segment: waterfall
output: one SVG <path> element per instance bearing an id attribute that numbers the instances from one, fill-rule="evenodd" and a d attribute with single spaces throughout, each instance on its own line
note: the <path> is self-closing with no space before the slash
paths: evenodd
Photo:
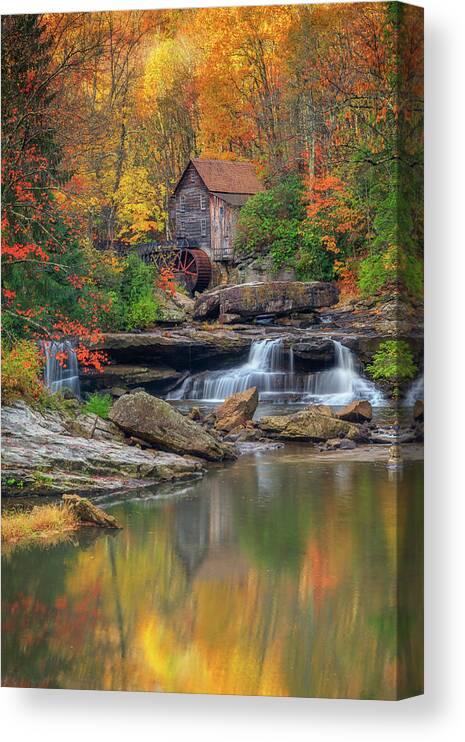
<path id="1" fill-rule="evenodd" d="M 362 377 L 359 373 L 355 357 L 350 350 L 334 340 L 336 364 L 332 369 L 312 373 L 296 372 L 293 348 L 286 350 L 281 339 L 265 339 L 252 342 L 247 361 L 242 365 L 229 369 L 201 373 L 186 379 L 180 387 L 169 394 L 167 399 L 176 400 L 188 399 L 220 402 L 235 393 L 243 391 L 253 386 L 257 387 L 262 401 L 296 396 L 301 401 L 343 405 L 355 399 L 368 399 L 375 407 L 384 404 L 383 395 L 372 382 Z"/>
<path id="2" fill-rule="evenodd" d="M 424 399 L 424 375 L 422 374 L 414 380 L 408 389 L 405 396 L 404 401 L 404 406 L 409 407 L 413 407 L 416 401 L 420 399 Z"/>
<path id="3" fill-rule="evenodd" d="M 385 402 L 383 394 L 373 382 L 360 375 L 360 367 L 353 353 L 339 342 L 332 339 L 335 350 L 336 365 L 331 369 L 309 375 L 307 381 L 307 393 L 304 399 L 308 401 L 333 405 L 344 405 L 356 399 L 366 399 L 374 406 L 383 406 Z"/>
<path id="4" fill-rule="evenodd" d="M 75 397 L 80 397 L 79 367 L 75 349 L 75 343 L 71 340 L 61 340 L 59 341 L 42 341 L 42 348 L 45 354 L 46 362 L 44 378 L 46 387 L 53 393 L 59 392 L 65 389 L 69 389 Z"/>
<path id="5" fill-rule="evenodd" d="M 186 379 L 180 388 L 170 393 L 168 399 L 203 399 L 213 401 L 221 401 L 235 393 L 243 391 L 255 385 L 260 393 L 269 395 L 280 394 L 293 391 L 293 379 L 295 375 L 290 371 L 291 361 L 289 351 L 285 351 L 281 340 L 265 340 L 252 342 L 246 363 L 234 368 L 205 373 Z"/>

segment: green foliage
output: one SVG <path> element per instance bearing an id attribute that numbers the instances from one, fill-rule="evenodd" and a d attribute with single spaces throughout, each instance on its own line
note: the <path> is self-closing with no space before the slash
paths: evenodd
<path id="1" fill-rule="evenodd" d="M 106 299 L 107 305 L 107 312 L 102 313 L 101 324 L 104 330 L 111 331 L 116 331 L 125 329 L 126 325 L 126 317 L 127 309 L 122 299 L 119 291 L 112 290 L 107 293 Z"/>
<path id="2" fill-rule="evenodd" d="M 423 274 L 423 262 L 421 258 L 418 258 L 413 255 L 407 255 L 400 254 L 399 259 L 399 273 L 402 287 L 411 295 L 417 297 L 422 296 L 423 292 L 424 279 Z"/>
<path id="3" fill-rule="evenodd" d="M 108 394 L 93 393 L 85 404 L 84 409 L 85 413 L 92 413 L 97 415 L 103 419 L 108 419 L 109 414 L 112 404 L 112 397 Z"/>
<path id="4" fill-rule="evenodd" d="M 80 410 L 80 402 L 74 398 L 68 399 L 60 392 L 51 393 L 45 386 L 41 395 L 40 395 L 35 406 L 39 411 L 43 412 L 54 411 L 59 412 L 65 416 L 70 417 L 75 417 Z"/>
<path id="5" fill-rule="evenodd" d="M 277 271 L 282 268 L 294 268 L 301 280 L 332 280 L 334 276 L 333 264 L 334 256 L 326 248 L 320 231 L 311 221 L 306 218 L 305 185 L 298 176 L 293 175 L 288 177 L 280 183 L 269 190 L 257 194 L 249 199 L 240 212 L 235 247 L 240 254 L 259 256 L 271 255 L 274 269 Z"/>
<path id="6" fill-rule="evenodd" d="M 21 489 L 24 488 L 24 480 L 18 479 L 12 477 L 6 479 L 5 482 L 6 487 L 11 488 L 17 488 Z"/>
<path id="7" fill-rule="evenodd" d="M 245 254 L 249 253 L 258 255 L 270 253 L 273 259 L 274 268 L 278 270 L 284 266 L 292 267 L 301 240 L 300 233 L 301 225 L 305 217 L 305 208 L 303 200 L 304 187 L 302 181 L 296 176 L 291 176 L 269 190 L 256 194 L 249 199 L 241 210 L 239 218 L 235 247 L 241 253 Z"/>
<path id="8" fill-rule="evenodd" d="M 125 317 L 125 329 L 129 330 L 138 329 L 144 329 L 154 323 L 160 314 L 160 307 L 154 296 L 155 271 L 153 267 L 144 263 L 135 252 L 128 257 L 126 268 L 123 272 L 120 293 L 124 307 Z"/>
<path id="9" fill-rule="evenodd" d="M 413 296 L 421 296 L 423 285 L 423 269 L 422 262 L 417 258 L 407 254 L 402 250 L 391 247 L 382 252 L 373 254 L 365 258 L 359 263 L 358 272 L 358 283 L 360 291 L 363 296 L 372 296 L 381 291 L 390 289 L 394 291 L 397 289 L 402 290 Z"/>
<path id="10" fill-rule="evenodd" d="M 43 359 L 37 345 L 34 341 L 22 339 L 16 342 L 10 348 L 3 342 L 2 351 L 2 401 L 7 404 L 18 398 L 23 398 L 30 401 L 36 401 L 44 391 L 41 378 L 43 367 Z"/>
<path id="11" fill-rule="evenodd" d="M 390 381 L 400 382 L 404 380 L 413 379 L 417 374 L 417 366 L 415 365 L 413 355 L 407 342 L 400 340 L 390 340 L 380 344 L 378 351 L 374 354 L 372 363 L 366 367 L 373 379 L 382 379 Z"/>
<path id="12" fill-rule="evenodd" d="M 298 278 L 302 280 L 311 281 L 330 281 L 334 279 L 334 255 L 329 252 L 324 246 L 320 232 L 309 223 L 311 222 L 307 221 L 302 224 L 300 235 L 301 239 L 300 248 L 295 263 Z"/>
<path id="13" fill-rule="evenodd" d="M 376 294 L 383 289 L 387 289 L 390 286 L 395 286 L 398 281 L 398 268 L 397 263 L 387 260 L 385 255 L 378 253 L 369 256 L 361 261 L 358 268 L 358 283 L 360 291 L 363 296 L 368 296 Z"/>
<path id="14" fill-rule="evenodd" d="M 144 329 L 152 325 L 156 320 L 160 318 L 160 304 L 155 300 L 152 289 L 151 291 L 141 295 L 134 301 L 130 303 L 128 309 L 126 317 L 126 330 Z"/>
<path id="15" fill-rule="evenodd" d="M 124 261 L 122 270 L 118 270 L 108 267 L 100 279 L 104 285 L 110 283 L 112 289 L 106 293 L 106 311 L 102 312 L 101 319 L 103 328 L 108 331 L 123 330 L 145 329 L 161 318 L 162 310 L 160 301 L 156 298 L 154 290 L 155 280 L 155 271 L 153 266 L 145 264 L 139 257 L 135 251 Z"/>

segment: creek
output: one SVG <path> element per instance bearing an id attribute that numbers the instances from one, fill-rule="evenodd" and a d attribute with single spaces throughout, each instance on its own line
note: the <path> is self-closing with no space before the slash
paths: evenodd
<path id="1" fill-rule="evenodd" d="M 401 687 L 413 694 L 421 690 L 421 670 L 404 660 L 421 642 L 421 593 L 422 463 L 408 461 L 399 473 L 390 472 L 383 462 L 320 458 L 306 446 L 287 445 L 284 449 L 242 457 L 233 464 L 211 469 L 203 479 L 182 485 L 142 489 L 120 497 L 111 494 L 95 499 L 124 525 L 117 533 L 84 528 L 67 541 L 45 548 L 37 545 L 5 556 L 3 570 L 3 685 L 35 687 L 392 699 Z M 399 586 L 407 586 L 398 605 Z M 407 665 L 410 676 L 402 678 Z"/>

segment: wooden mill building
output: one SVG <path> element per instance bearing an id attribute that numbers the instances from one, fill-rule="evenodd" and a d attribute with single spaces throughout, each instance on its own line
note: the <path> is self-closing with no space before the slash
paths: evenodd
<path id="1" fill-rule="evenodd" d="M 227 263 L 233 259 L 233 244 L 237 219 L 241 208 L 250 196 L 264 189 L 255 172 L 253 165 L 248 162 L 235 162 L 206 159 L 191 159 L 179 180 L 173 193 L 171 217 L 176 239 L 186 238 L 190 244 L 204 251 L 213 263 Z"/>
<path id="2" fill-rule="evenodd" d="M 192 159 L 185 168 L 170 199 L 169 217 L 172 240 L 166 243 L 148 242 L 135 245 L 116 241 L 96 243 L 98 249 L 111 249 L 123 257 L 135 249 L 144 262 L 156 264 L 158 270 L 169 268 L 184 282 L 189 291 L 193 294 L 228 280 L 228 264 L 233 260 L 233 244 L 238 216 L 241 208 L 252 195 L 264 190 L 251 163 L 204 159 Z"/>

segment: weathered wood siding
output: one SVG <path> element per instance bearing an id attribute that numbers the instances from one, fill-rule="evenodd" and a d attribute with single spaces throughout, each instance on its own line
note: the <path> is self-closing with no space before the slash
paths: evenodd
<path id="1" fill-rule="evenodd" d="M 210 195 L 211 234 L 211 243 L 213 259 L 217 261 L 231 261 L 233 257 L 233 244 L 236 224 L 240 209 L 232 206 L 213 194 Z"/>
<path id="2" fill-rule="evenodd" d="M 209 192 L 195 169 L 191 164 L 187 169 L 176 191 L 176 237 L 186 237 L 206 252 L 212 257 L 211 242 L 211 223 L 209 203 Z"/>

